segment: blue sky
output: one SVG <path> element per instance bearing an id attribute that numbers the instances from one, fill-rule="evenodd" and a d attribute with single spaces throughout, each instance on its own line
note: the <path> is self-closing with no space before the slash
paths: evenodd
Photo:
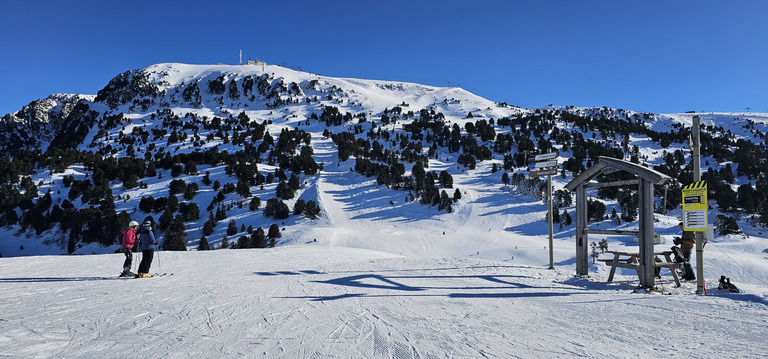
<path id="1" fill-rule="evenodd" d="M 407 81 L 439 86 L 458 86 L 488 99 L 525 107 L 542 107 L 548 105 L 603 106 L 658 113 L 694 111 L 768 111 L 768 0 L 637 1 L 527 1 L 448 1 L 226 1 L 43 1 L 3 1 L 0 28 L 0 114 L 18 111 L 23 105 L 53 93 L 94 94 L 119 73 L 166 61 L 197 64 L 238 63 L 240 49 L 245 59 L 251 57 L 331 76 Z"/>

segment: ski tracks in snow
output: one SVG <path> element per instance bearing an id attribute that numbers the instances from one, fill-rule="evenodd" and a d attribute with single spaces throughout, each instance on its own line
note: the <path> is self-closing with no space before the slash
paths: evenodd
<path id="1" fill-rule="evenodd" d="M 711 355 L 749 357 L 753 338 L 765 338 L 765 305 L 714 297 L 645 295 L 590 289 L 588 281 L 573 281 L 571 271 L 551 271 L 540 268 L 473 259 L 439 259 L 407 258 L 357 249 L 324 247 L 317 245 L 267 249 L 163 254 L 164 265 L 174 266 L 175 275 L 161 279 L 114 281 L 82 275 L 91 271 L 108 273 L 120 258 L 116 255 L 55 258 L 53 265 L 60 268 L 67 261 L 77 261 L 70 271 L 78 277 L 58 278 L 0 263 L 5 273 L 16 270 L 12 277 L 3 277 L 0 295 L 0 354 L 11 357 L 67 357 L 90 358 L 144 356 L 178 358 L 201 357 L 233 358 L 248 357 L 281 358 L 367 358 L 598 357 L 637 357 L 639 347 L 648 349 L 639 357 L 660 357 L 694 350 Z M 668 338 L 675 328 L 689 328 L 696 333 L 695 339 Z M 721 338 L 727 338 L 732 345 L 721 346 Z"/>

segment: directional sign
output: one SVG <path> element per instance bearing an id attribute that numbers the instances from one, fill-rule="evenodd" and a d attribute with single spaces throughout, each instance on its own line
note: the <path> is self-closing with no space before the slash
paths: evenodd
<path id="1" fill-rule="evenodd" d="M 539 170 L 531 171 L 530 174 L 531 177 L 536 177 L 552 175 L 557 175 L 557 169 L 558 168 L 555 167 L 551 168 L 547 168 Z"/>
<path id="2" fill-rule="evenodd" d="M 707 211 L 708 213 L 707 196 L 707 188 L 706 181 L 700 181 L 687 185 L 682 189 L 683 205 L 683 218 L 684 230 L 689 231 L 707 231 L 708 224 Z"/>
<path id="3" fill-rule="evenodd" d="M 557 160 L 549 160 L 547 161 L 531 163 L 531 167 L 537 169 L 551 167 L 556 167 L 558 163 L 557 164 Z"/>
<path id="4" fill-rule="evenodd" d="M 557 151 L 555 152 L 547 153 L 536 155 L 534 158 L 535 161 L 540 161 L 554 159 L 558 157 L 558 153 Z"/>

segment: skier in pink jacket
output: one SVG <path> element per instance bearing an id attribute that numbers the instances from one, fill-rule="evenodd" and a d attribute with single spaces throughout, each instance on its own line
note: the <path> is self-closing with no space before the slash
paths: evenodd
<path id="1" fill-rule="evenodd" d="M 123 265 L 123 270 L 120 276 L 123 277 L 133 277 L 136 275 L 130 271 L 132 264 L 132 250 L 136 242 L 136 232 L 138 228 L 138 222 L 134 221 L 129 222 L 129 227 L 122 231 L 122 244 L 120 250 L 124 253 L 126 257 L 125 261 Z"/>

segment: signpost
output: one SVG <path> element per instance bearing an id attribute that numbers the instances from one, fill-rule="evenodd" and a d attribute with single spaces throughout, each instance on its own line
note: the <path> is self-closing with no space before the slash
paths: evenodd
<path id="1" fill-rule="evenodd" d="M 556 166 L 551 168 L 544 169 L 538 170 L 531 170 L 530 172 L 530 176 L 533 177 L 539 177 L 556 175 L 557 174 L 557 170 Z"/>
<path id="2" fill-rule="evenodd" d="M 558 159 L 559 153 L 556 149 L 555 152 L 551 152 L 537 155 L 534 158 L 534 162 L 530 166 L 530 177 L 536 177 L 547 176 L 548 208 L 549 246 L 549 269 L 554 269 L 553 248 L 553 205 L 552 182 L 552 176 L 557 174 Z"/>
<path id="3" fill-rule="evenodd" d="M 685 186 L 682 190 L 683 203 L 682 204 L 684 231 L 690 231 L 703 232 L 708 230 L 708 223 L 707 186 L 706 181 L 699 181 Z"/>
<path id="4" fill-rule="evenodd" d="M 557 164 L 557 160 L 547 160 L 545 161 L 539 162 L 535 162 L 531 164 L 531 168 L 536 169 L 552 168 L 557 167 L 558 163 Z"/>
<path id="5" fill-rule="evenodd" d="M 554 151 L 556 152 L 552 152 L 536 155 L 534 158 L 535 161 L 541 161 L 545 160 L 556 159 L 559 155 L 559 151 Z"/>

